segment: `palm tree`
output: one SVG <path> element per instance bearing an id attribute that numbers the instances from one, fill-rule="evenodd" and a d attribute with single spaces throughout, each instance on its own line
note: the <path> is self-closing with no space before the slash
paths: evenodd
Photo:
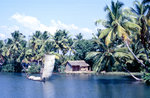
<path id="1" fill-rule="evenodd" d="M 149 36 L 148 26 L 147 22 L 148 24 L 148 20 L 146 16 L 147 15 L 147 11 L 148 11 L 150 6 L 148 5 L 146 5 L 143 3 L 144 1 L 140 3 L 139 1 L 136 1 L 134 2 L 135 8 L 131 8 L 131 10 L 136 16 L 137 23 L 141 28 L 140 32 L 140 36 L 141 42 L 145 50 L 145 52 L 147 56 L 147 60 L 149 60 L 149 59 L 148 55 L 147 50 L 149 46 L 148 46 L 150 34 Z"/>
<path id="2" fill-rule="evenodd" d="M 11 33 L 12 38 L 8 38 L 5 42 L 6 42 L 5 48 L 6 46 L 5 50 L 6 48 L 4 55 L 6 59 L 6 64 L 7 64 L 11 63 L 14 67 L 14 71 L 17 72 L 21 72 L 22 69 L 21 62 L 23 59 L 25 54 L 26 44 L 27 42 L 24 40 L 25 36 L 21 33 L 18 31 L 14 31 L 16 32 Z"/>
<path id="3" fill-rule="evenodd" d="M 69 57 L 71 57 L 71 54 L 74 53 L 74 46 L 73 48 L 74 44 L 74 40 L 71 38 L 68 39 L 69 52 Z"/>
<path id="4" fill-rule="evenodd" d="M 28 48 L 28 50 L 25 52 L 32 53 L 30 55 L 33 55 L 31 56 L 30 60 L 33 61 L 33 60 L 38 60 L 41 59 L 41 55 L 43 55 L 43 52 L 39 52 L 40 48 L 42 47 L 42 44 L 44 44 L 42 43 L 41 36 L 42 36 L 42 32 L 39 31 L 37 31 L 33 34 L 33 36 L 31 36 L 31 39 L 29 40 L 29 46 L 30 48 Z M 30 52 L 29 51 L 30 51 Z M 32 51 L 32 52 L 31 52 Z"/>
<path id="5" fill-rule="evenodd" d="M 136 71 L 140 72 L 141 71 L 140 66 L 137 61 L 133 56 L 132 54 L 128 53 L 128 49 L 127 48 L 123 46 L 123 43 L 121 47 L 115 47 L 117 48 L 113 51 L 115 51 L 114 56 L 115 57 L 117 62 L 120 62 L 118 63 L 125 66 L 123 67 L 127 67 L 127 69 L 131 70 L 129 71 L 134 71 L 138 72 Z M 131 48 L 134 53 L 141 61 L 146 63 L 147 58 L 146 60 L 146 54 L 144 52 L 144 48 L 141 47 L 140 42 L 139 40 L 138 42 L 136 42 L 133 44 L 131 44 Z"/>
<path id="6" fill-rule="evenodd" d="M 64 30 L 58 30 L 53 37 L 53 39 L 55 43 L 55 47 L 57 48 L 57 52 L 59 53 L 61 51 L 64 56 L 68 51 L 69 49 L 69 42 L 68 41 L 70 36 L 67 34 L 70 33 Z"/>
<path id="7" fill-rule="evenodd" d="M 83 39 L 83 36 L 80 32 L 79 34 L 74 37 L 76 37 L 75 40 L 79 40 Z"/>
<path id="8" fill-rule="evenodd" d="M 45 54 L 49 54 L 53 49 L 53 44 L 52 46 L 53 42 L 52 43 L 51 38 L 50 34 L 46 31 L 43 33 L 39 31 L 36 31 L 33 35 L 29 41 L 29 45 L 30 49 L 29 47 L 27 51 L 26 50 L 26 55 L 27 59 L 25 60 L 29 59 L 27 60 L 32 59 L 33 61 L 35 60 L 39 62 L 40 61 L 41 61 L 44 55 Z"/>
<path id="9" fill-rule="evenodd" d="M 140 66 L 137 65 L 139 65 L 137 61 L 134 57 L 134 56 L 129 53 L 128 53 L 127 49 L 128 50 L 126 47 L 122 47 L 122 48 L 115 49 L 114 51 L 115 51 L 114 55 L 115 59 L 116 60 L 115 65 L 117 64 L 121 65 L 123 69 L 129 73 L 133 78 L 139 81 L 143 81 L 143 79 L 141 79 L 132 74 L 130 71 L 137 71 L 135 72 L 139 71 L 137 72 L 141 71 Z M 147 59 L 146 54 L 144 52 L 144 48 L 138 46 L 140 46 L 140 42 L 139 41 L 131 45 L 131 48 L 135 55 L 139 58 L 140 58 L 141 63 L 142 62 L 145 62 L 146 64 Z"/>
<path id="10" fill-rule="evenodd" d="M 65 54 L 66 56 L 66 53 L 70 51 L 71 53 L 72 51 L 72 46 L 73 42 L 69 35 L 68 34 L 69 32 L 65 30 L 58 30 L 54 35 L 50 35 L 48 39 L 47 40 L 47 41 L 41 43 L 45 43 L 45 46 L 44 51 L 47 52 L 51 52 L 56 55 L 57 55 L 56 57 L 60 59 L 58 60 L 57 58 L 56 63 L 55 70 L 58 70 L 62 64 L 62 67 L 66 61 Z"/>
<path id="11" fill-rule="evenodd" d="M 149 36 L 150 34 L 150 4 L 149 6 L 150 2 L 149 0 L 143 0 L 142 4 L 147 8 L 148 12 L 146 14 L 147 25 Z M 150 43 L 149 38 L 148 40 L 149 42 Z M 149 45 L 149 49 L 150 48 L 150 44 Z"/>
<path id="12" fill-rule="evenodd" d="M 111 4 L 111 8 L 108 7 L 110 6 L 106 6 L 104 10 L 108 12 L 108 20 L 106 21 L 102 21 L 100 20 L 96 21 L 96 23 L 97 25 L 100 21 L 104 25 L 106 29 L 102 30 L 101 31 L 100 35 L 99 36 L 100 39 L 104 38 L 105 40 L 106 45 L 108 45 L 114 40 L 118 38 L 121 38 L 124 43 L 130 52 L 134 57 L 137 61 L 141 63 L 141 66 L 145 67 L 145 66 L 136 56 L 132 51 L 129 46 L 129 44 L 131 41 L 129 37 L 129 35 L 133 34 L 132 33 L 131 30 L 133 30 L 139 33 L 140 27 L 136 24 L 131 22 L 123 16 L 122 11 L 122 9 L 121 9 L 123 5 L 124 4 L 118 1 L 116 3 L 112 1 Z"/>
<path id="13" fill-rule="evenodd" d="M 113 55 L 114 49 L 110 46 L 112 45 L 107 46 L 104 41 L 103 39 L 100 39 L 95 36 L 94 36 L 92 40 L 93 41 L 95 45 L 96 51 L 93 50 L 93 51 L 87 53 L 86 58 L 84 59 L 88 60 L 92 60 L 93 62 L 93 71 L 99 72 L 103 70 L 108 71 L 112 71 L 112 68 L 115 62 L 115 59 Z"/>
<path id="14" fill-rule="evenodd" d="M 88 59 L 93 60 L 93 70 L 97 72 L 104 70 L 107 71 L 111 71 L 115 68 L 117 68 L 115 67 L 120 68 L 116 70 L 123 70 L 123 69 L 129 72 L 133 78 L 137 80 L 142 80 L 138 78 L 131 73 L 130 72 L 126 67 L 128 64 L 133 64 L 135 60 L 134 56 L 129 53 L 128 54 L 128 49 L 126 46 L 125 48 L 123 44 L 122 44 L 114 46 L 113 46 L 109 44 L 109 46 L 106 45 L 103 40 L 101 40 L 97 38 L 94 39 L 94 40 L 96 43 L 97 49 L 96 51 L 92 51 L 88 53 L 87 54 L 86 59 L 88 60 L 90 60 Z M 136 56 L 140 58 L 140 60 L 145 60 L 146 56 L 142 51 L 144 50 L 142 48 L 141 50 L 138 46 L 137 48 L 137 44 L 131 48 L 133 49 L 133 50 L 136 55 Z M 130 65 L 129 67 L 131 67 Z"/>

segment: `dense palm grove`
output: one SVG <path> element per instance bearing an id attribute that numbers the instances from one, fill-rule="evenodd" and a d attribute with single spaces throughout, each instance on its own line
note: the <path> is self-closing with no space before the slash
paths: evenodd
<path id="1" fill-rule="evenodd" d="M 149 60 L 150 52 L 150 9 L 149 0 L 143 0 L 143 2 L 135 1 L 134 3 L 134 7 L 123 9 L 123 3 L 118 1 L 116 2 L 112 1 L 110 6 L 106 6 L 104 9 L 107 14 L 106 20 L 102 20 L 100 19 L 95 22 L 96 26 L 102 24 L 106 29 L 98 29 L 96 35 L 93 35 L 91 39 L 84 39 L 81 33 L 80 33 L 73 38 L 69 35 L 69 31 L 63 30 L 58 30 L 54 35 L 50 35 L 50 33 L 46 31 L 45 32 L 35 31 L 32 36 L 30 36 L 28 42 L 26 39 L 24 34 L 18 31 L 11 32 L 11 38 L 7 38 L 6 40 L 0 40 L 0 57 L 1 71 L 14 72 L 21 72 L 23 68 L 22 69 L 22 64 L 27 64 L 31 65 L 31 70 L 34 70 L 38 72 L 39 68 L 42 66 L 43 56 L 46 54 L 53 54 L 57 55 L 55 67 L 55 71 L 60 72 L 64 72 L 65 65 L 68 60 L 84 60 L 92 66 L 92 70 L 96 72 L 104 71 L 108 72 L 109 71 L 117 71 L 140 72 L 149 72 L 145 74 L 144 79 L 149 79 L 148 74 L 150 71 L 150 58 Z"/>

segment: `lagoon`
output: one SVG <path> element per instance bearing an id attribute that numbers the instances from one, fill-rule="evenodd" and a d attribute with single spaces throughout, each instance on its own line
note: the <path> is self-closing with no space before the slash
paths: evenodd
<path id="1" fill-rule="evenodd" d="M 150 87 L 143 83 L 135 81 L 135 80 L 128 76 L 123 76 L 115 75 L 117 76 L 109 75 L 101 75 L 81 74 L 53 74 L 49 81 L 46 81 L 45 83 L 37 81 L 27 80 L 29 79 L 25 78 L 25 74 L 17 73 L 0 73 L 0 98 L 150 98 Z"/>

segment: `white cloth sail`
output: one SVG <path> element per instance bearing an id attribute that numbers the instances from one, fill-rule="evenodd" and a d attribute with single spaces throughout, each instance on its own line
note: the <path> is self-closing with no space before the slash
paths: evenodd
<path id="1" fill-rule="evenodd" d="M 45 58 L 43 71 L 42 75 L 42 79 L 45 79 L 43 78 L 47 79 L 51 76 L 54 68 L 55 59 L 55 55 L 46 55 Z"/>
<path id="2" fill-rule="evenodd" d="M 32 80 L 38 80 L 36 81 L 40 80 L 38 81 L 45 79 L 43 80 L 48 79 L 51 77 L 54 67 L 55 59 L 55 55 L 45 55 L 44 61 L 44 65 L 43 72 L 41 76 L 42 77 L 31 76 L 27 77 Z"/>

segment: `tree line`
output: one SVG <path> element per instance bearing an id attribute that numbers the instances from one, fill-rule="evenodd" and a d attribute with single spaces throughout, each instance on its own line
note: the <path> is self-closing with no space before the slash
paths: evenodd
<path id="1" fill-rule="evenodd" d="M 36 62 L 37 65 L 40 65 L 42 62 L 44 54 L 55 54 L 57 57 L 55 67 L 55 71 L 63 72 L 65 68 L 65 65 L 68 60 L 84 60 L 92 66 L 92 70 L 96 72 L 105 71 L 111 71 L 146 72 L 150 72 L 150 58 L 149 60 L 150 52 L 150 9 L 149 0 L 143 0 L 142 2 L 134 1 L 134 6 L 129 8 L 123 9 L 123 3 L 118 1 L 116 2 L 112 1 L 110 6 L 106 5 L 104 9 L 107 14 L 106 20 L 99 19 L 95 23 L 96 26 L 100 24 L 104 26 L 104 29 L 99 28 L 97 31 L 97 34 L 93 35 L 91 39 L 84 39 L 81 33 L 80 33 L 73 38 L 69 35 L 69 31 L 63 30 L 57 30 L 55 34 L 53 35 L 46 31 L 45 32 L 35 31 L 32 36 L 30 36 L 28 41 L 25 40 L 25 35 L 24 35 L 18 31 L 11 32 L 11 38 L 7 38 L 6 40 L 0 40 L 0 62 L 2 71 L 15 72 L 21 72 L 22 68 L 21 63 L 29 63 Z"/>

